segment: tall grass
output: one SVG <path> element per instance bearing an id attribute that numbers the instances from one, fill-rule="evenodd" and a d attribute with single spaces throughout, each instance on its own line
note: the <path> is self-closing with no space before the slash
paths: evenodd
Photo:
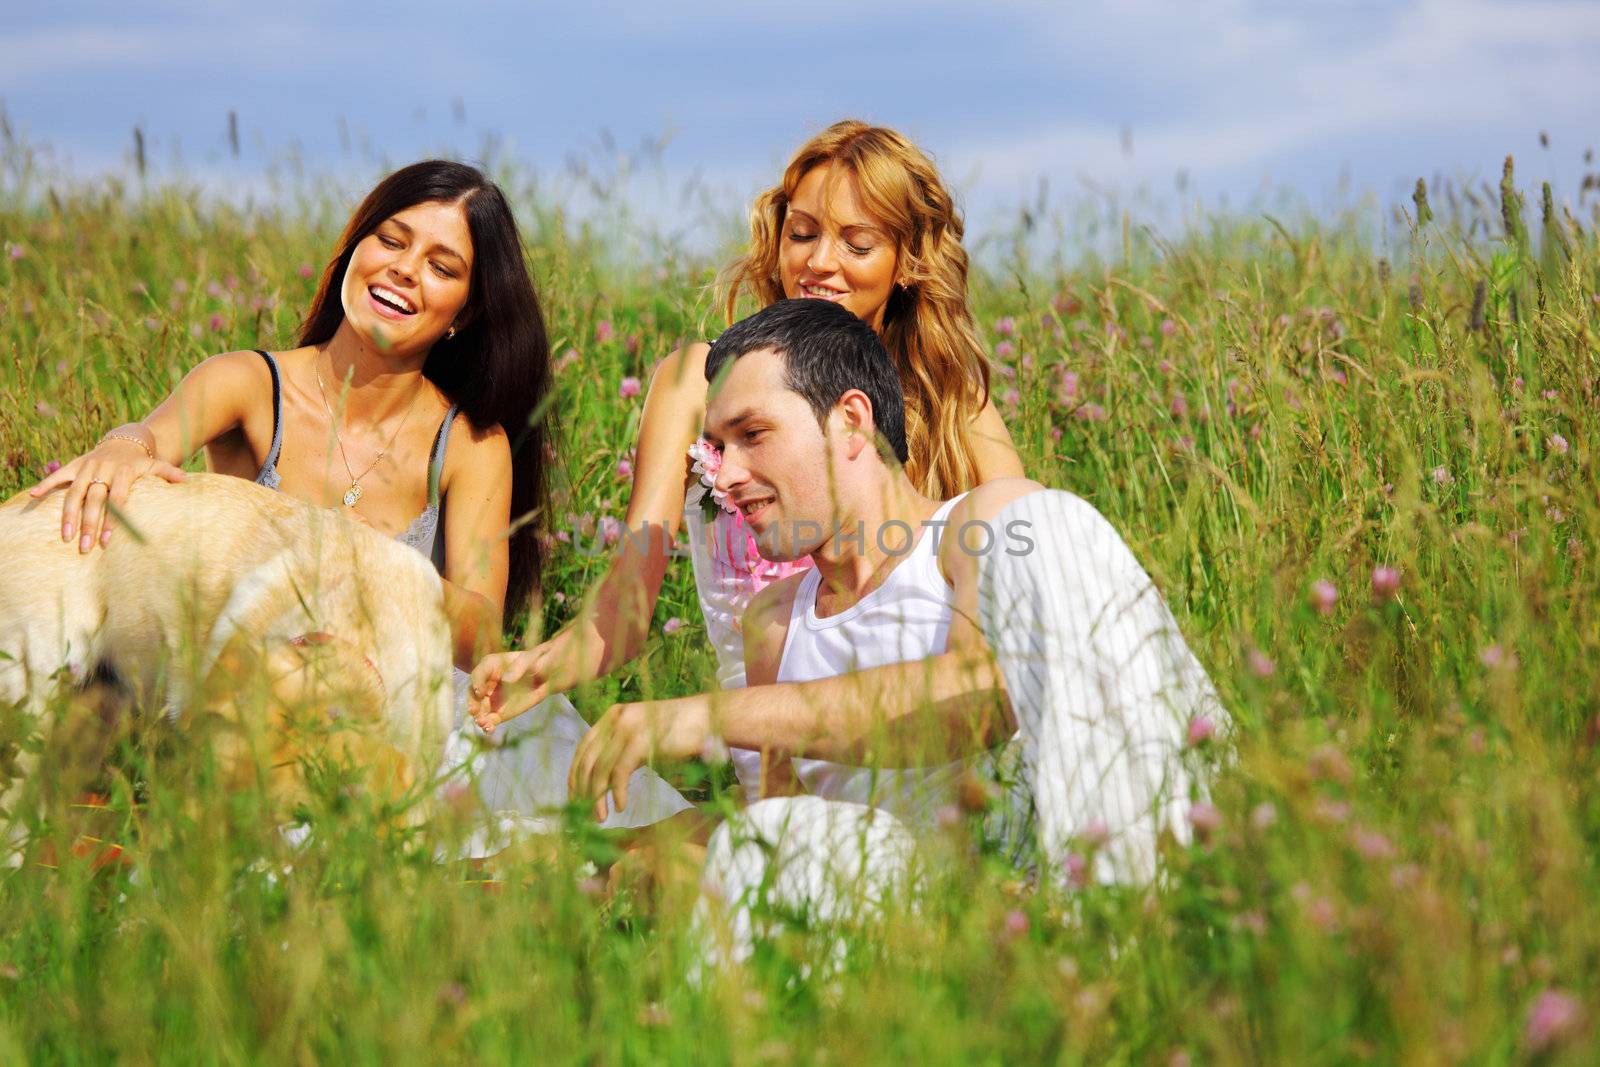
<path id="1" fill-rule="evenodd" d="M 0 876 L 0 1058 L 8 1062 L 432 1062 L 480 1059 L 604 1062 L 1589 1062 L 1598 1054 L 1600 630 L 1594 561 L 1600 260 L 1593 227 L 1544 197 L 1525 203 L 1509 170 L 1503 189 L 1420 195 L 1378 239 L 1369 216 L 1323 221 L 1222 215 L 1177 237 L 1148 234 L 1130 219 L 1114 262 L 1055 249 L 1043 268 L 1021 250 L 975 282 L 975 310 L 997 361 L 996 395 L 1033 477 L 1084 495 L 1113 521 L 1158 581 L 1239 725 L 1196 845 L 1168 852 L 1165 878 L 1151 891 L 1026 886 L 953 829 L 929 846 L 948 861 L 922 905 L 851 941 L 846 967 L 827 981 L 801 977 L 824 949 L 797 930 L 741 973 L 692 987 L 682 896 L 599 895 L 591 865 L 611 859 L 609 843 L 580 826 L 547 854 L 502 861 L 495 882 L 433 857 L 450 824 L 411 837 L 379 833 L 372 815 L 330 793 L 305 844 L 288 844 L 255 799 L 214 785 L 201 744 L 147 725 L 119 737 L 101 782 L 106 808 L 76 811 L 47 750 L 36 830 L 63 858 Z M 0 494 L 21 489 L 118 422 L 143 414 L 207 353 L 288 343 L 340 218 L 330 204 L 243 210 L 202 204 L 182 186 L 56 185 L 28 169 L 13 144 L 0 209 Z M 617 471 L 641 411 L 619 388 L 682 340 L 712 333 L 711 260 L 668 248 L 647 262 L 617 267 L 602 231 L 575 226 L 511 173 L 560 362 L 559 529 L 621 515 L 628 487 Z M 675 695 L 713 685 L 687 564 L 669 573 L 646 656 L 578 697 L 591 715 L 619 697 Z M 561 541 L 548 576 L 545 629 L 558 625 L 605 562 Z M 126 862 L 99 866 L 71 849 L 84 833 L 121 844 Z M 55 712 L 82 714 L 85 697 L 61 697 Z"/>

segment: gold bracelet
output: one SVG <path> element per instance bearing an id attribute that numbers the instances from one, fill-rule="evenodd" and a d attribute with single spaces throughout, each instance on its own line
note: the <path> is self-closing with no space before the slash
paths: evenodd
<path id="1" fill-rule="evenodd" d="M 138 444 L 152 461 L 156 458 L 151 448 L 142 438 L 129 432 L 114 429 L 103 436 L 100 443 L 111 440 L 120 440 Z"/>

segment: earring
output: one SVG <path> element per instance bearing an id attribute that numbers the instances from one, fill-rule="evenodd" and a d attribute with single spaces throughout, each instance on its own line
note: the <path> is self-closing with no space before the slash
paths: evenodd
<path id="1" fill-rule="evenodd" d="M 451 340 L 456 336 L 457 328 L 455 324 L 451 324 L 447 330 L 445 336 L 446 340 Z"/>

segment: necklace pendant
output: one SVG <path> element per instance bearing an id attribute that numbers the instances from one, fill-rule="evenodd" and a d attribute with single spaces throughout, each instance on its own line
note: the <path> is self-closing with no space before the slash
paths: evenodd
<path id="1" fill-rule="evenodd" d="M 342 498 L 345 506 L 350 507 L 354 507 L 362 495 L 363 490 L 359 483 L 353 482 Z"/>

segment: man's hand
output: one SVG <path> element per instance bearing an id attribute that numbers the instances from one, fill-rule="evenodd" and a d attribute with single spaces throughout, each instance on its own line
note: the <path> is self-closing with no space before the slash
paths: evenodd
<path id="1" fill-rule="evenodd" d="M 708 697 L 702 695 L 657 702 L 613 705 L 580 740 L 569 772 L 568 795 L 572 798 L 595 798 L 596 819 L 605 820 L 607 813 L 606 793 L 610 792 L 618 812 L 626 809 L 629 778 L 634 771 L 649 762 L 683 760 L 706 753 L 714 738 Z"/>

